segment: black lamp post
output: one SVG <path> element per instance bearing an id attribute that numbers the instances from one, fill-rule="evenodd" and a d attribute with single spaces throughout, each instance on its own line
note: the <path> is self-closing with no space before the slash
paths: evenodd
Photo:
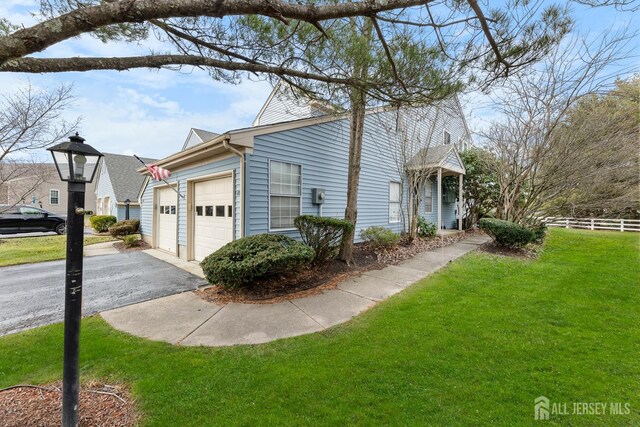
<path id="1" fill-rule="evenodd" d="M 82 296 L 83 250 L 85 188 L 86 184 L 92 182 L 102 154 L 89 145 L 84 144 L 85 139 L 76 134 L 70 137 L 68 141 L 47 149 L 52 152 L 52 155 L 58 172 L 62 181 L 68 181 L 67 233 L 65 296 L 64 339 L 63 392 L 62 427 L 76 427 L 78 423 L 79 383 L 79 372 L 78 361 Z"/>
<path id="2" fill-rule="evenodd" d="M 129 220 L 130 218 L 130 199 L 127 198 L 124 202 L 125 204 L 125 220 Z"/>

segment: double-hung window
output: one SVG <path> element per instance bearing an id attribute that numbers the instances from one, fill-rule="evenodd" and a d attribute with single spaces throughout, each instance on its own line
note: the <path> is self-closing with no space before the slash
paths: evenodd
<path id="1" fill-rule="evenodd" d="M 451 135 L 448 131 L 444 130 L 443 137 L 443 142 L 446 146 L 447 145 L 451 143 Z"/>
<path id="2" fill-rule="evenodd" d="M 401 218 L 400 205 L 401 207 L 401 184 L 398 182 L 389 182 L 389 223 L 396 223 L 400 222 Z"/>
<path id="3" fill-rule="evenodd" d="M 425 187 L 425 194 L 424 201 L 425 213 L 433 213 L 433 199 L 432 182 L 429 178 L 426 182 Z"/>
<path id="4" fill-rule="evenodd" d="M 49 204 L 54 205 L 58 205 L 59 203 L 59 190 L 55 189 L 50 189 L 49 202 Z"/>
<path id="5" fill-rule="evenodd" d="M 289 229 L 294 227 L 294 219 L 301 214 L 301 165 L 271 160 L 270 165 L 270 230 L 285 229 Z"/>

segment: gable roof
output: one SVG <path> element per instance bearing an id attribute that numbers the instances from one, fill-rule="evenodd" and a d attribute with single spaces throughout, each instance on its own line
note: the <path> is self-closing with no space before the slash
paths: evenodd
<path id="1" fill-rule="evenodd" d="M 195 128 L 191 128 L 189 133 L 183 145 L 182 150 L 192 147 L 201 143 L 209 141 L 220 135 L 211 131 Z"/>
<path id="2" fill-rule="evenodd" d="M 446 145 L 442 145 L 426 147 L 419 150 L 414 157 L 409 160 L 408 165 L 409 168 L 433 168 L 442 167 L 457 172 L 465 173 L 466 171 L 457 151 L 454 144 L 448 144 Z"/>
<path id="3" fill-rule="evenodd" d="M 123 202 L 127 199 L 133 201 L 137 201 L 140 190 L 146 178 L 136 170 L 142 165 L 135 157 L 124 155 L 104 153 L 103 161 L 108 173 L 117 202 Z M 156 159 L 142 158 L 145 163 L 153 163 Z"/>

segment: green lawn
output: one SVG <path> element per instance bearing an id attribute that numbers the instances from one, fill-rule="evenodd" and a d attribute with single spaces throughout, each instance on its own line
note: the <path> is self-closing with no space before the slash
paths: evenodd
<path id="1" fill-rule="evenodd" d="M 64 259 L 66 255 L 66 235 L 57 235 L 53 236 L 31 237 L 4 239 L 0 239 L 0 267 L 11 265 L 48 261 Z M 89 236 L 84 239 L 85 246 L 92 244 L 115 240 L 109 236 Z"/>
<path id="2" fill-rule="evenodd" d="M 82 377 L 130 382 L 146 425 L 161 426 L 246 425 L 507 425 L 640 425 L 640 275 L 639 234 L 552 230 L 539 260 L 533 261 L 506 259 L 482 253 L 469 254 L 432 277 L 363 314 L 347 324 L 320 333 L 262 345 L 227 348 L 182 348 L 135 338 L 113 330 L 98 317 L 83 321 L 81 360 Z M 62 326 L 54 325 L 0 339 L 0 387 L 21 383 L 44 383 L 61 378 Z M 630 415 L 552 415 L 549 422 L 534 421 L 533 399 L 543 394 L 555 402 L 566 402 L 570 411 L 574 402 L 629 402 Z"/>

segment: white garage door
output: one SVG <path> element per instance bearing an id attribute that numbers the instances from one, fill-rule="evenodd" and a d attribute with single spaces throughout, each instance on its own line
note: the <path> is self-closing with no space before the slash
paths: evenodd
<path id="1" fill-rule="evenodd" d="M 231 176 L 194 183 L 194 225 L 193 252 L 195 260 L 200 261 L 233 239 L 233 184 Z"/>
<path id="2" fill-rule="evenodd" d="M 157 190 L 157 210 L 156 214 L 157 222 L 157 247 L 176 254 L 177 224 L 177 193 L 171 188 L 161 188 Z"/>

